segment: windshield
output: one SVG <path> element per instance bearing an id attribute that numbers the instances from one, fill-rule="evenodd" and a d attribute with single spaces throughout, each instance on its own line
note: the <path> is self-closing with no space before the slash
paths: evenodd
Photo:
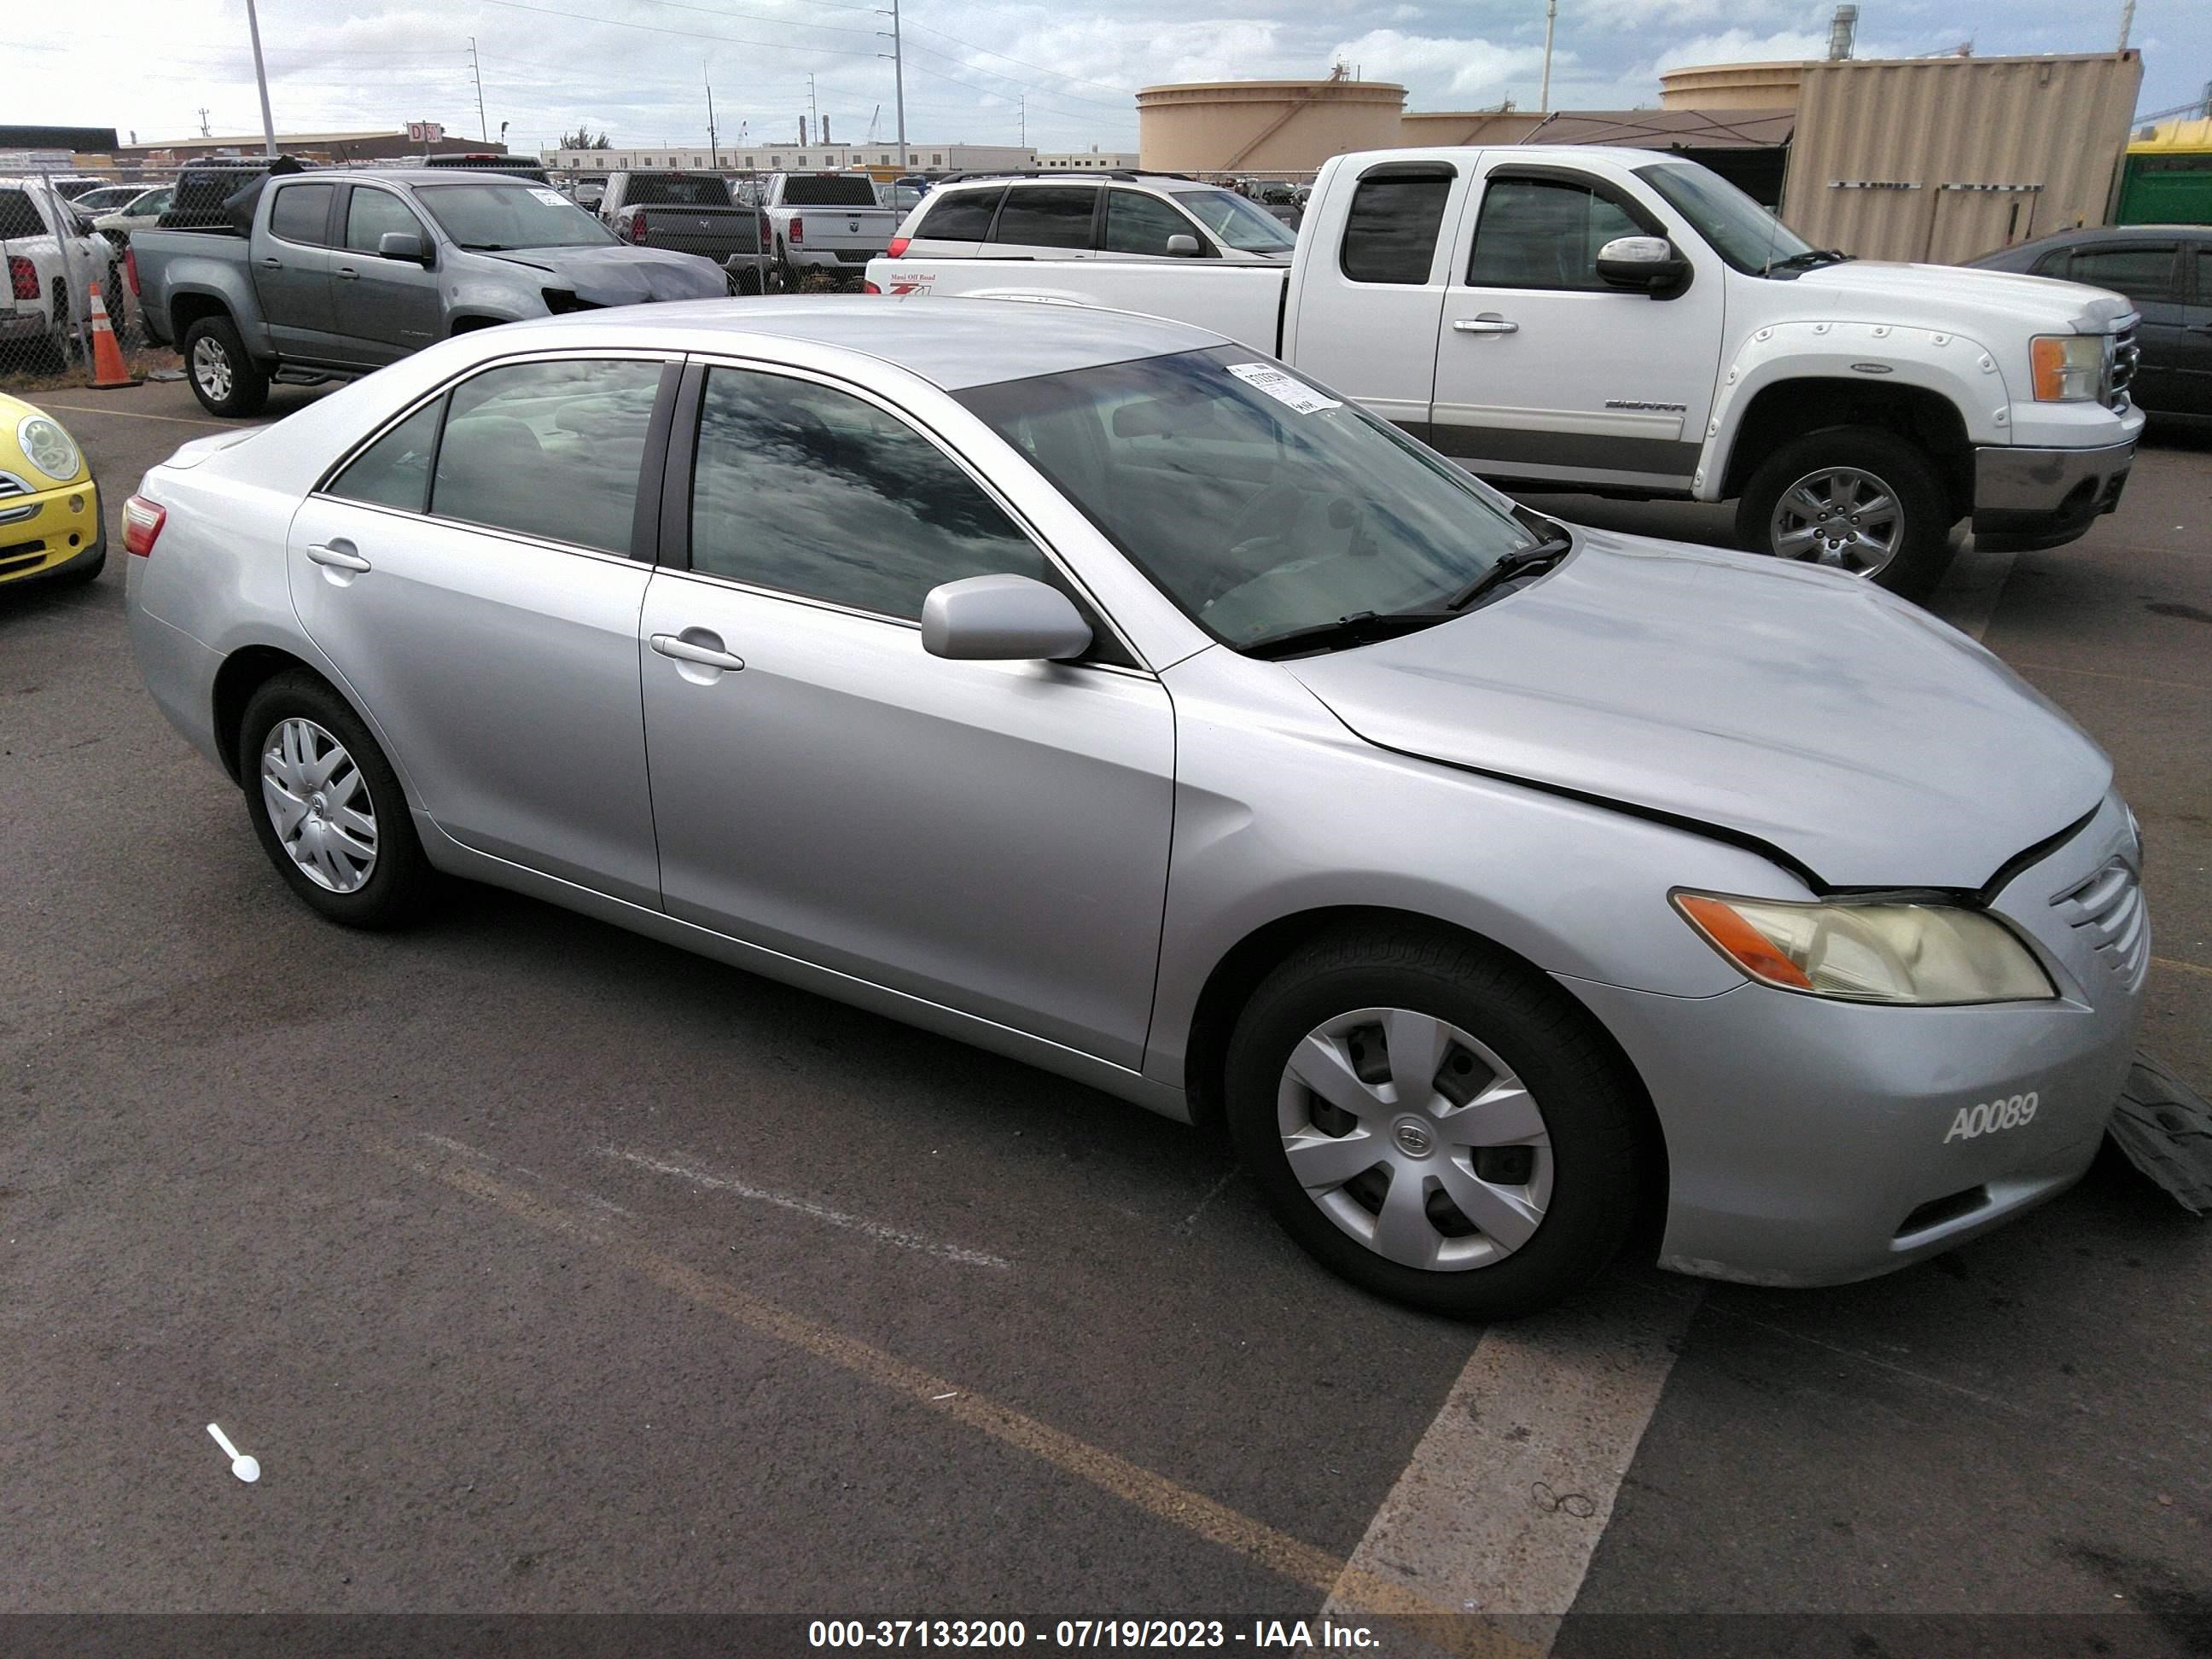
<path id="1" fill-rule="evenodd" d="M 1814 252 L 1813 246 L 1739 188 L 1698 164 L 1676 162 L 1655 164 L 1637 169 L 1638 175 L 1647 182 L 1698 232 L 1732 267 L 1751 273 L 1762 275 L 1770 265 Z"/>
<path id="2" fill-rule="evenodd" d="M 488 179 L 416 186 L 416 195 L 446 234 L 463 249 L 486 251 L 615 244 L 617 239 L 582 210 L 550 187 L 520 182 L 496 182 Z"/>
<path id="3" fill-rule="evenodd" d="M 1287 255 L 1296 246 L 1296 236 L 1279 220 L 1232 191 L 1214 188 L 1171 191 L 1172 198 L 1192 214 L 1228 247 L 1242 252 Z"/>
<path id="4" fill-rule="evenodd" d="M 1504 499 L 1354 405 L 1329 398 L 1244 348 L 1227 347 L 1121 362 L 969 389 L 959 399 L 1027 457 L 1188 615 L 1218 639 L 1239 648 L 1358 616 L 1431 611 L 1450 603 L 1502 557 L 1534 542 Z"/>

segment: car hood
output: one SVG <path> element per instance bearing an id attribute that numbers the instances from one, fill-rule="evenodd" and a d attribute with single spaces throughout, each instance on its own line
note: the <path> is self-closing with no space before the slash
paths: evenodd
<path id="1" fill-rule="evenodd" d="M 522 250 L 491 257 L 550 273 L 582 301 L 602 307 L 724 296 L 728 289 L 720 267 L 700 255 L 617 245 L 611 246 Z"/>
<path id="2" fill-rule="evenodd" d="M 1750 836 L 1785 854 L 1827 887 L 1983 887 L 2008 860 L 2094 810 L 2111 785 L 2110 761 L 2068 718 L 1977 643 L 1915 607 L 1855 578 L 1742 554 L 1580 529 L 1576 554 L 1543 578 L 1460 619 L 1389 641 L 1281 664 L 1358 736 L 1386 748 Z"/>
<path id="3" fill-rule="evenodd" d="M 2078 283 L 2005 271 L 1914 264 L 1853 260 L 1812 269 L 1796 279 L 1794 297 L 1814 307 L 1824 320 L 1922 323 L 1948 331 L 1958 331 L 1966 315 L 1996 318 L 2008 336 L 2023 329 L 2096 332 L 2112 332 L 2136 308 L 2121 295 Z"/>

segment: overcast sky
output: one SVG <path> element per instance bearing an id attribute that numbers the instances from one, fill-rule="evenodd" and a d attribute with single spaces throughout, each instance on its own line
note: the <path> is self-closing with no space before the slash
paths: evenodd
<path id="1" fill-rule="evenodd" d="M 866 0 L 258 0 L 278 131 L 386 129 L 412 118 L 440 119 L 457 136 L 479 132 L 467 41 L 477 38 L 488 131 L 533 150 L 582 122 L 625 144 L 704 142 L 708 76 L 721 140 L 792 139 L 811 96 L 839 142 L 894 131 L 887 13 Z M 1451 5 L 1382 0 L 1130 0 L 1111 6 L 1006 0 L 902 0 L 908 141 L 1013 143 L 1025 137 L 1038 148 L 1135 148 L 1133 88 L 1149 83 L 1240 76 L 1316 77 L 1340 59 L 1369 78 L 1404 82 L 1414 110 L 1537 103 L 1544 0 L 1472 0 Z M 9 27 L 7 121 L 109 125 L 148 141 L 199 132 L 203 118 L 216 134 L 258 133 L 244 0 L 111 0 L 84 13 L 58 0 L 16 0 Z M 1625 107 L 1656 104 L 1658 70 L 1680 64 L 1821 54 L 1831 0 L 1561 0 L 1553 69 L 1554 107 Z M 1861 0 L 1860 55 L 1920 55 L 1971 41 L 1980 54 L 2109 50 L 2116 41 L 2121 0 Z M 2212 66 L 2204 52 L 2204 0 L 2138 0 L 2132 41 L 2145 53 L 2144 112 L 2194 98 Z"/>

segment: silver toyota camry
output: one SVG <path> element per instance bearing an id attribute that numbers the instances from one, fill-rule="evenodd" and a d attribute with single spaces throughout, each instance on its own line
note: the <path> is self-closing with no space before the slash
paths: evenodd
<path id="1" fill-rule="evenodd" d="M 1986 1231 L 2065 1188 L 2088 1164 L 2125 1068 L 2149 951 L 2136 826 L 2096 746 L 1980 647 L 1879 588 L 1818 568 L 1567 526 L 1517 506 L 1323 387 L 1213 334 L 1155 319 L 1016 303 L 805 299 L 618 309 L 506 326 L 431 348 L 267 428 L 194 441 L 148 475 L 126 510 L 131 630 L 154 699 L 233 783 L 278 875 L 331 921 L 381 927 L 417 910 L 440 872 L 495 884 L 963 1039 L 1227 1134 L 1285 1229 L 1337 1273 L 1419 1307 L 1498 1318 L 1555 1301 L 1631 1243 L 1680 1271 L 1783 1285 L 1841 1282 L 1890 1270 Z"/>

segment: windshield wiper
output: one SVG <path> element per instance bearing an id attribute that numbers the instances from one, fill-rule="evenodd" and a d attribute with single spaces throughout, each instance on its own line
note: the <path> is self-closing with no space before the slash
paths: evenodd
<path id="1" fill-rule="evenodd" d="M 1372 643 L 1459 617 L 1480 599 L 1510 580 L 1550 568 L 1572 550 L 1572 539 L 1563 532 L 1506 554 L 1480 577 L 1440 605 L 1389 612 L 1361 611 L 1340 617 L 1334 622 L 1305 626 L 1263 637 L 1239 648 L 1247 655 L 1268 659 L 1335 647 Z"/>
<path id="2" fill-rule="evenodd" d="M 1545 537 L 1534 544 L 1507 553 L 1476 580 L 1445 601 L 1441 609 L 1447 614 L 1458 614 L 1473 606 L 1478 600 L 1510 581 L 1550 568 L 1573 549 L 1571 538 L 1563 532 Z"/>
<path id="3" fill-rule="evenodd" d="M 1821 264 L 1851 261 L 1854 257 L 1838 249 L 1808 249 L 1799 253 L 1769 262 L 1761 267 L 1759 275 L 1765 276 L 1785 270 L 1801 270 Z"/>

